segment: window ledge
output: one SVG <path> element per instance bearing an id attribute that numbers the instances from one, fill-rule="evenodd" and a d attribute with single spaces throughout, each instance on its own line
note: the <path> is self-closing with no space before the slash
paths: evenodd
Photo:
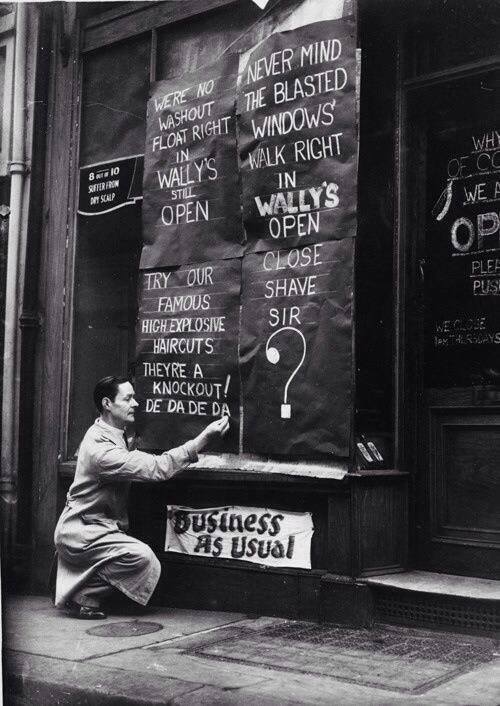
<path id="1" fill-rule="evenodd" d="M 239 456 L 234 454 L 201 454 L 197 463 L 191 466 L 182 476 L 191 480 L 204 479 L 253 480 L 266 480 L 270 481 L 315 480 L 342 481 L 348 474 L 347 462 L 338 461 L 334 462 L 276 460 L 248 455 Z M 76 461 L 70 460 L 59 463 L 59 473 L 62 478 L 73 478 L 76 467 Z M 174 480 L 180 480 L 179 476 Z"/>
<path id="2" fill-rule="evenodd" d="M 241 456 L 234 454 L 200 454 L 199 461 L 191 466 L 192 470 L 199 470 L 215 472 L 228 471 L 243 472 L 251 474 L 298 476 L 304 478 L 317 478 L 331 480 L 342 480 L 348 473 L 347 462 L 338 461 L 327 462 L 300 460 L 295 461 L 270 459 L 259 456 L 246 454 Z"/>

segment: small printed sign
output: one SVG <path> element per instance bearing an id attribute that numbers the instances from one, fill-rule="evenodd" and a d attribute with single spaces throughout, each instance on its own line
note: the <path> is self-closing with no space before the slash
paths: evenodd
<path id="1" fill-rule="evenodd" d="M 80 185 L 78 214 L 85 216 L 94 216 L 104 214 L 126 206 L 134 204 L 142 199 L 142 184 L 144 164 L 144 159 L 143 155 L 140 155 L 83 167 L 80 170 Z"/>
<path id="2" fill-rule="evenodd" d="M 265 508 L 247 507 L 221 507 L 197 509 L 173 505 L 168 505 L 167 510 L 167 522 L 165 551 L 203 557 L 239 560 L 275 567 L 311 568 L 311 541 L 314 529 L 311 512 L 292 512 Z"/>

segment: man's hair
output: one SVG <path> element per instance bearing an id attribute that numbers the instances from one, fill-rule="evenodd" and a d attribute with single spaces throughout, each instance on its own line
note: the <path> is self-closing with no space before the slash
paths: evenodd
<path id="1" fill-rule="evenodd" d="M 122 383 L 129 382 L 128 377 L 106 376 L 97 382 L 94 391 L 93 398 L 97 409 L 101 414 L 103 410 L 102 402 L 103 398 L 107 397 L 113 402 L 118 392 L 118 388 Z"/>

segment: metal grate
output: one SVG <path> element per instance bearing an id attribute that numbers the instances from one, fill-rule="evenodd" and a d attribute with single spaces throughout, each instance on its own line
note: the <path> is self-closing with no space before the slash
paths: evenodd
<path id="1" fill-rule="evenodd" d="M 468 631 L 476 631 L 486 633 L 493 633 L 500 630 L 500 619 L 499 602 L 485 601 L 481 603 L 450 596 L 443 597 L 432 594 L 406 594 L 396 591 L 375 591 L 375 607 L 377 619 L 382 622 L 413 625 L 438 626 L 454 627 Z"/>
<path id="2" fill-rule="evenodd" d="M 108 623 L 91 628 L 87 630 L 87 634 L 103 637 L 133 637 L 153 633 L 162 629 L 164 625 L 154 622 L 149 622 L 133 620 L 131 621 Z"/>
<path id="3" fill-rule="evenodd" d="M 406 627 L 379 625 L 372 630 L 351 628 L 340 625 L 307 623 L 299 621 L 288 621 L 259 630 L 240 629 L 239 634 L 230 636 L 211 633 L 211 642 L 204 641 L 198 645 L 191 645 L 185 652 L 212 660 L 256 665 L 298 673 L 328 677 L 346 682 L 406 693 L 421 694 L 436 686 L 452 679 L 492 659 L 495 651 L 495 641 L 489 638 L 436 632 Z"/>

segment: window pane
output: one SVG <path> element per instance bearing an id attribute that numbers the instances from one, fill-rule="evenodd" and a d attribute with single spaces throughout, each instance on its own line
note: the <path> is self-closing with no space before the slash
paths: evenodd
<path id="1" fill-rule="evenodd" d="M 143 36 L 96 51 L 85 57 L 83 72 L 81 142 L 80 151 L 80 164 L 84 165 L 144 152 L 146 108 L 149 85 L 149 59 L 150 47 L 149 38 Z"/>
<path id="2" fill-rule="evenodd" d="M 93 387 L 99 378 L 109 374 L 126 375 L 134 355 L 134 338 L 138 261 L 141 244 L 141 207 L 139 202 L 104 214 L 78 217 L 74 293 L 74 317 L 68 445 L 68 457 L 72 457 L 86 429 L 96 416 L 92 398 Z M 144 153 L 146 103 L 149 84 L 149 37 L 140 37 L 95 52 L 84 58 L 83 75 L 81 142 L 81 166 Z"/>
<path id="3" fill-rule="evenodd" d="M 425 0 L 419 3 L 411 3 L 407 17 L 411 18 L 406 38 L 407 49 L 405 53 L 406 60 L 405 73 L 407 78 L 413 78 L 422 74 L 435 72 L 461 64 L 470 63 L 498 54 L 498 36 L 500 19 L 497 3 L 485 0 Z"/>
<path id="4" fill-rule="evenodd" d="M 249 2 L 237 8 L 237 13 L 234 8 L 224 8 L 192 18 L 188 22 L 180 23 L 161 29 L 158 33 L 157 80 L 173 77 L 193 70 L 213 62 L 232 44 L 230 51 L 241 51 L 267 35 L 271 30 L 274 15 L 268 15 L 252 27 L 262 13 L 256 4 Z"/>

